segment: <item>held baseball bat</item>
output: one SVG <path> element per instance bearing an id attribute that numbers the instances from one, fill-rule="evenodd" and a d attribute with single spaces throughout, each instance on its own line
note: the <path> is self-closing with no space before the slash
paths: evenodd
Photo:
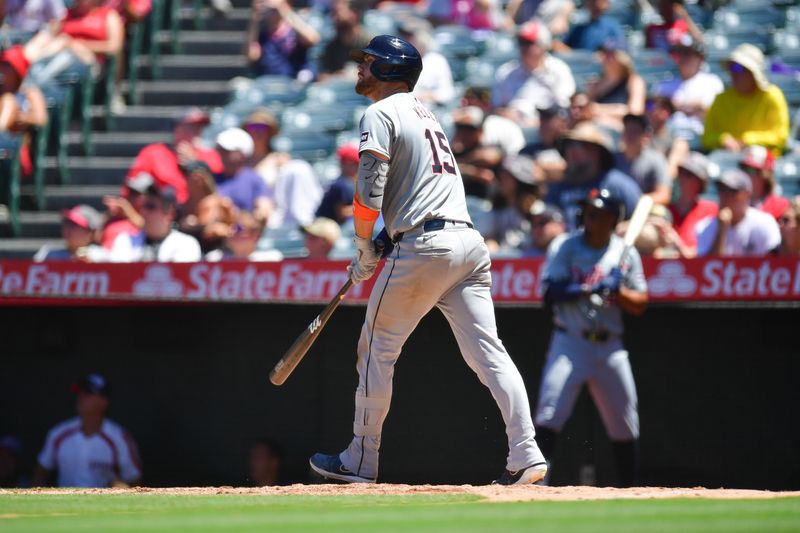
<path id="1" fill-rule="evenodd" d="M 617 266 L 621 266 L 645 225 L 654 203 L 652 197 L 648 195 L 642 195 L 638 201 L 630 220 L 623 238 L 624 248 Z"/>
<path id="2" fill-rule="evenodd" d="M 654 202 L 651 196 L 647 195 L 642 195 L 639 200 L 628 223 L 626 231 L 623 238 L 624 247 L 617 264 L 617 268 L 621 268 L 630 250 L 634 245 L 646 223 Z M 599 294 L 593 294 L 590 298 L 591 303 L 598 307 L 603 306 L 603 296 Z"/>
<path id="3" fill-rule="evenodd" d="M 306 354 L 352 285 L 353 281 L 349 278 L 324 309 L 309 325 L 301 334 L 275 365 L 270 373 L 269 378 L 274 385 L 279 386 L 283 384 Z"/>

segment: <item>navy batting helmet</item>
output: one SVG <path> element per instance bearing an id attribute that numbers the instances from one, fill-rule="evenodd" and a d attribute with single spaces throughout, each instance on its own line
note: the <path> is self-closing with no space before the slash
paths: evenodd
<path id="1" fill-rule="evenodd" d="M 610 212 L 616 216 L 618 222 L 624 219 L 625 215 L 625 207 L 620 198 L 613 194 L 610 190 L 603 188 L 601 189 L 594 189 L 590 190 L 585 199 L 581 201 L 581 206 L 584 207 L 588 205 Z"/>
<path id="2" fill-rule="evenodd" d="M 350 57 L 358 63 L 363 62 L 365 55 L 371 55 L 376 58 L 370 65 L 370 69 L 374 77 L 382 81 L 404 81 L 408 85 L 409 91 L 413 90 L 422 70 L 422 60 L 419 52 L 414 46 L 399 37 L 388 35 L 380 35 L 372 39 L 366 47 L 360 50 L 354 50 L 350 52 Z"/>

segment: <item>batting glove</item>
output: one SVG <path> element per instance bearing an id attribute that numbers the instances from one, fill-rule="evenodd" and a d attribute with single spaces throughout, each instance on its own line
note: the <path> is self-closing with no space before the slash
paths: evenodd
<path id="1" fill-rule="evenodd" d="M 618 293 L 623 282 L 624 276 L 621 270 L 615 267 L 611 270 L 607 276 L 602 279 L 599 283 L 595 285 L 592 292 L 597 293 L 614 294 Z"/>
<path id="2" fill-rule="evenodd" d="M 351 280 L 355 283 L 359 283 L 368 279 L 373 275 L 381 258 L 380 254 L 376 250 L 372 240 L 363 238 L 356 235 L 353 241 L 355 245 L 357 252 L 347 269 Z"/>

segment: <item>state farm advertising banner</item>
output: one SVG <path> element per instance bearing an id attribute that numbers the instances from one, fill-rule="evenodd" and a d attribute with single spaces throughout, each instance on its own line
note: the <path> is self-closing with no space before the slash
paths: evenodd
<path id="1" fill-rule="evenodd" d="M 0 261 L 0 305 L 90 305 L 124 302 L 138 303 L 179 302 L 284 302 L 313 303 L 327 301 L 335 295 L 346 280 L 346 261 L 287 261 L 275 263 L 223 262 L 219 263 L 151 263 L 111 264 L 68 262 L 35 263 L 24 261 Z M 787 258 L 703 258 L 691 260 L 646 260 L 644 265 L 652 302 L 800 301 L 800 260 Z M 536 304 L 541 302 L 540 279 L 541 259 L 525 260 L 498 260 L 493 262 L 493 297 L 497 304 Z M 352 287 L 344 303 L 365 303 L 377 277 L 367 282 Z"/>

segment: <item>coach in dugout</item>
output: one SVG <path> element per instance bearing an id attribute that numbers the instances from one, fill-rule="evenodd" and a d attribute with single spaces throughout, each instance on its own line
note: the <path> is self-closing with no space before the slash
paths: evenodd
<path id="1" fill-rule="evenodd" d="M 32 481 L 32 486 L 49 486 L 53 472 L 57 473 L 57 486 L 98 488 L 105 487 L 123 487 L 137 484 L 141 478 L 142 470 L 136 446 L 129 434 L 118 424 L 105 417 L 110 403 L 110 390 L 107 380 L 100 374 L 89 374 L 73 385 L 72 390 L 76 395 L 76 407 L 78 416 L 57 425 L 48 433 L 44 447 L 38 457 L 38 462 Z"/>

